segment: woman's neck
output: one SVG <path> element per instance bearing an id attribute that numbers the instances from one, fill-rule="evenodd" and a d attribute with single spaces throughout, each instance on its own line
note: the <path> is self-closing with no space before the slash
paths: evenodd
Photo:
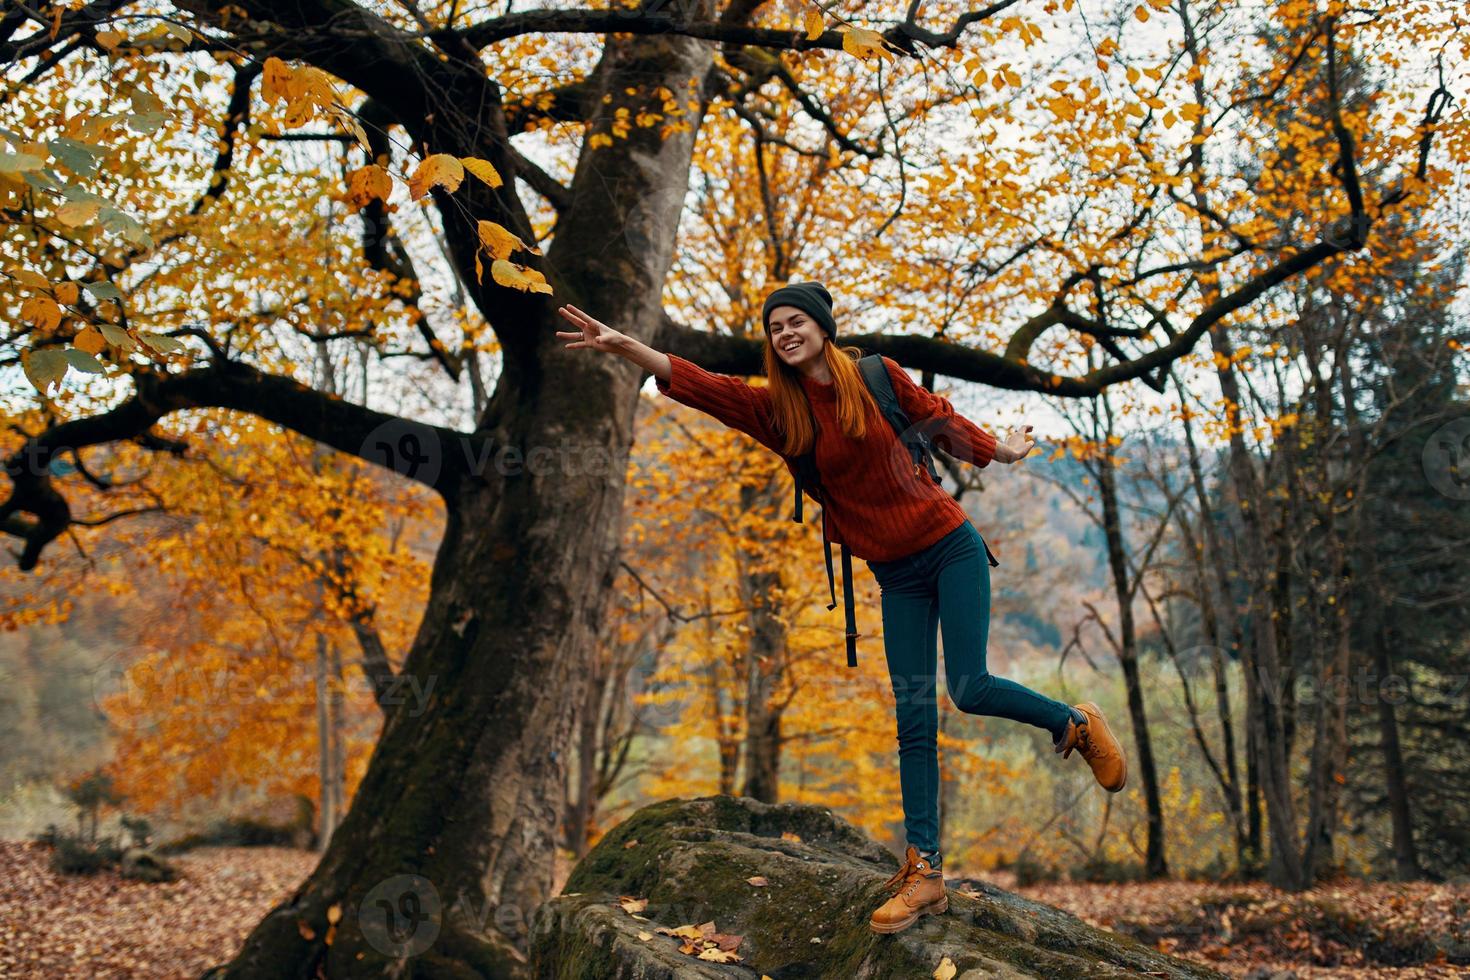
<path id="1" fill-rule="evenodd" d="M 804 377 L 819 384 L 827 385 L 834 382 L 825 358 L 819 356 L 809 368 L 801 371 Z"/>

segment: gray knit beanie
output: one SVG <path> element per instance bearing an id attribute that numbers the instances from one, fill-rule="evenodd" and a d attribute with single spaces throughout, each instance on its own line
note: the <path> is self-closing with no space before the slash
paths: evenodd
<path id="1" fill-rule="evenodd" d="M 820 282 L 808 281 L 787 284 L 774 290 L 764 301 L 762 313 L 764 327 L 768 335 L 770 328 L 769 318 L 772 308 L 783 305 L 792 306 L 802 310 L 814 318 L 830 340 L 835 341 L 836 323 L 832 313 L 832 298 L 829 292 Z"/>

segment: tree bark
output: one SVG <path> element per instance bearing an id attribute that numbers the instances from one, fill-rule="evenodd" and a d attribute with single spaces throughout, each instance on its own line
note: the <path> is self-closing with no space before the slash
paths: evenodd
<path id="1" fill-rule="evenodd" d="M 524 976 L 523 950 L 530 914 L 550 893 L 566 792 L 566 757 L 607 590 L 614 580 L 621 534 L 624 481 L 642 372 L 615 358 L 562 349 L 553 308 L 537 302 L 516 343 L 506 343 L 506 368 L 477 430 L 496 446 L 521 449 L 475 466 L 453 495 L 432 573 L 430 599 L 401 672 L 428 694 L 420 706 L 408 701 L 388 716 L 353 804 L 312 876 L 257 925 L 221 976 L 268 977 L 401 975 L 405 952 L 413 948 L 418 972 L 489 976 Z M 546 260 L 559 294 L 581 304 L 594 295 L 608 325 L 656 344 L 647 327 L 660 323 L 661 297 L 685 190 L 699 113 L 688 113 L 688 129 L 662 137 L 657 128 L 635 128 L 609 146 L 584 148 L 571 191 L 575 207 L 563 214 Z M 631 86 L 696 92 L 713 57 L 708 46 L 684 37 L 608 39 L 602 81 L 613 92 Z M 474 266 L 474 222 L 461 226 L 446 218 L 446 235 L 460 270 Z"/>
<path id="2" fill-rule="evenodd" d="M 325 851 L 336 822 L 335 798 L 332 789 L 332 755 L 331 725 L 328 701 L 328 661 L 325 635 L 319 630 L 316 635 L 316 715 L 318 735 L 319 781 L 318 811 L 320 815 L 320 824 L 317 842 L 318 849 Z"/>
<path id="3" fill-rule="evenodd" d="M 781 584 L 780 570 L 747 567 L 741 576 L 744 605 L 749 609 L 750 643 L 746 653 L 746 671 L 747 689 L 746 706 L 745 780 L 743 794 L 766 803 L 779 803 L 779 778 L 782 743 L 781 732 L 782 706 L 776 699 L 783 685 L 787 656 L 787 634 L 771 599 Z M 744 487 L 741 493 L 742 512 L 771 505 L 770 488 Z"/>

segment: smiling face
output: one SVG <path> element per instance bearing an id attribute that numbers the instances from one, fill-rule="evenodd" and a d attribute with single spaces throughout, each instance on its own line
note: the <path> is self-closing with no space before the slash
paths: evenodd
<path id="1" fill-rule="evenodd" d="M 822 349 L 825 338 L 823 330 L 809 314 L 796 307 L 783 305 L 772 308 L 769 317 L 769 338 L 779 358 L 791 367 L 804 371 L 822 357 Z"/>

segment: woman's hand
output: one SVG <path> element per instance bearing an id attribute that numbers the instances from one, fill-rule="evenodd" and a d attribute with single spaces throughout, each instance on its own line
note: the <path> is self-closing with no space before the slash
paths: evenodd
<path id="1" fill-rule="evenodd" d="M 1011 427 L 1003 440 L 998 441 L 994 458 L 1004 463 L 1013 463 L 1018 461 L 1029 453 L 1035 445 L 1035 441 L 1031 438 L 1030 433 L 1033 427 L 1029 425 Z"/>
<path id="2" fill-rule="evenodd" d="M 630 339 L 626 335 L 589 316 L 571 304 L 558 307 L 558 313 L 572 324 L 578 327 L 580 331 L 556 331 L 558 338 L 569 338 L 573 341 L 566 344 L 565 349 L 589 348 L 605 352 L 615 352 Z"/>

